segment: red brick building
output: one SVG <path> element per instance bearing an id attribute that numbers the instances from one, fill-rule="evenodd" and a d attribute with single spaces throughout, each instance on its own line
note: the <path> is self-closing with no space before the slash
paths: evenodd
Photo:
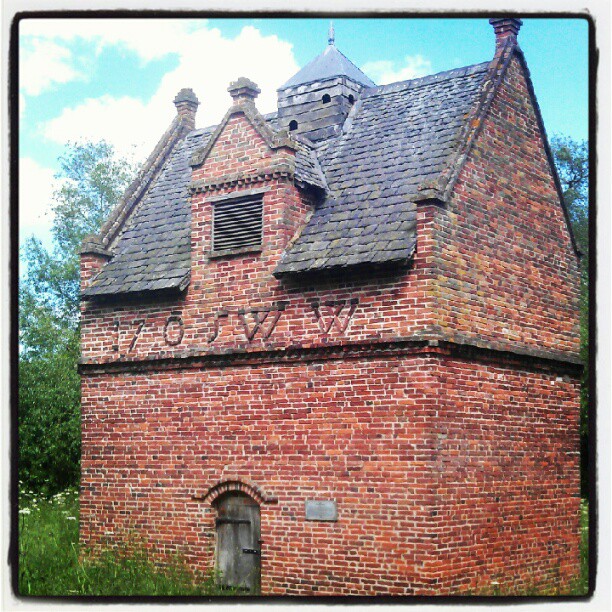
<path id="1" fill-rule="evenodd" d="M 231 105 L 219 126 L 195 130 L 196 96 L 183 89 L 176 98 L 177 115 L 100 234 L 86 239 L 82 252 L 82 431 L 81 539 L 87 546 L 114 542 L 136 531 L 161 557 L 178 551 L 199 569 L 220 569 L 224 583 L 248 586 L 265 594 L 447 594 L 485 591 L 497 583 L 502 591 L 566 589 L 579 570 L 579 409 L 578 256 L 526 63 L 517 41 L 520 19 L 493 19 L 497 45 L 492 61 L 391 85 L 377 86 L 336 49 L 332 33 L 327 49 L 278 90 L 278 112 L 263 117 L 256 108 L 257 86 L 246 78 L 230 84 Z"/>

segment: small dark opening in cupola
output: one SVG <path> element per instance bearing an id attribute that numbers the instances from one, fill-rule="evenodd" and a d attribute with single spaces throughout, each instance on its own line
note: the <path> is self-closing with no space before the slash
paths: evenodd
<path id="1" fill-rule="evenodd" d="M 348 99 L 350 105 L 354 104 L 354 100 L 355 100 L 353 95 L 351 94 L 349 94 Z"/>
<path id="2" fill-rule="evenodd" d="M 326 104 L 330 103 L 331 99 L 330 95 L 326 93 L 322 97 L 322 101 L 325 105 Z"/>
<path id="3" fill-rule="evenodd" d="M 289 129 L 290 131 L 294 131 L 297 130 L 298 124 L 296 120 L 292 120 L 289 124 Z"/>

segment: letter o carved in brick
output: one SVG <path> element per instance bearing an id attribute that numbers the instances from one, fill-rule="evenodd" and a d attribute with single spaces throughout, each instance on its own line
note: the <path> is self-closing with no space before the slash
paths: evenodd
<path id="1" fill-rule="evenodd" d="M 177 315 L 170 315 L 167 320 L 164 327 L 164 339 L 167 344 L 173 346 L 180 344 L 184 335 L 184 324 L 182 318 Z"/>

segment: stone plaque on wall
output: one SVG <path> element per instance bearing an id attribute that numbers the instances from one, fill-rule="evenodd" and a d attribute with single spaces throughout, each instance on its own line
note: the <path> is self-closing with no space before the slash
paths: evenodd
<path id="1" fill-rule="evenodd" d="M 317 521 L 337 521 L 338 519 L 337 506 L 335 501 L 331 500 L 306 500 L 305 505 L 305 516 L 306 520 Z"/>

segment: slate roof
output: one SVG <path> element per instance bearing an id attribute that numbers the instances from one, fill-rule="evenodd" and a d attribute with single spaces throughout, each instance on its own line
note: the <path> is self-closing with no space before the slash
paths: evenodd
<path id="1" fill-rule="evenodd" d="M 416 242 L 416 200 L 422 187 L 436 181 L 448 168 L 462 141 L 469 111 L 475 105 L 489 66 L 489 62 L 395 84 L 364 89 L 351 111 L 340 136 L 315 146 L 305 138 L 297 137 L 295 179 L 298 184 L 319 187 L 325 195 L 300 235 L 282 257 L 274 273 L 278 276 L 297 273 L 326 271 L 355 265 L 405 263 L 412 257 Z M 128 219 L 112 249 L 114 255 L 83 293 L 84 299 L 153 291 L 185 289 L 190 278 L 190 211 L 188 189 L 191 179 L 190 160 L 193 152 L 205 146 L 215 127 L 192 131 L 172 149 L 161 171 Z M 276 113 L 264 117 L 269 125 L 276 128 Z"/>
<path id="2" fill-rule="evenodd" d="M 187 188 L 191 180 L 191 167 L 189 162 L 194 151 L 204 146 L 217 126 L 207 128 L 193 131 L 174 147 L 160 175 L 132 214 L 113 250 L 113 256 L 100 273 L 82 293 L 83 298 L 88 298 L 154 291 L 185 289 L 190 277 L 190 223 L 191 215 Z M 301 139 L 296 140 L 296 181 L 324 189 L 325 183 L 313 145 Z M 276 119 L 276 113 L 265 116 L 266 121 L 274 126 Z"/>
<path id="3" fill-rule="evenodd" d="M 367 87 L 374 87 L 375 83 L 356 66 L 331 43 L 324 51 L 305 66 L 278 89 L 281 90 L 316 81 L 324 80 L 339 76 L 345 76 Z"/>
<path id="4" fill-rule="evenodd" d="M 333 142 L 328 143 L 320 160 L 328 185 L 328 196 L 316 210 L 300 236 L 280 260 L 274 275 L 328 270 L 360 264 L 376 264 L 408 261 L 413 254 L 416 242 L 416 204 L 420 187 L 435 181 L 447 167 L 461 143 L 461 133 L 469 111 L 476 102 L 489 62 L 413 80 L 364 90 L 344 129 L 344 133 Z"/>
<path id="5" fill-rule="evenodd" d="M 191 179 L 190 155 L 206 135 L 212 132 L 211 128 L 192 132 L 174 148 L 160 176 L 132 215 L 117 244 L 113 257 L 82 295 L 86 298 L 105 295 L 123 294 L 185 287 L 189 280 L 190 270 L 190 210 L 188 204 L 187 186 Z"/>

